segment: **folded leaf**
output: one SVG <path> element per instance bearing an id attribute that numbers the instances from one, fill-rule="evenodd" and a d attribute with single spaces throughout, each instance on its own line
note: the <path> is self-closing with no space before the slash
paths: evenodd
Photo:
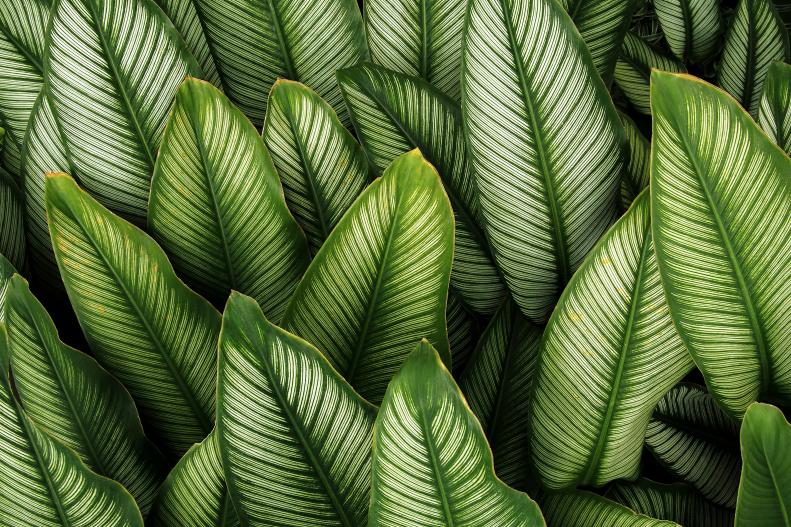
<path id="1" fill-rule="evenodd" d="M 411 525 L 438 527 L 454 525 L 545 526 L 544 521 L 537 505 L 528 496 L 505 485 L 494 474 L 492 459 L 481 425 L 466 404 L 459 389 L 434 348 L 424 339 L 410 355 L 399 372 L 390 383 L 378 414 L 374 431 L 371 504 L 368 523 L 372 527 Z"/>
<path id="2" fill-rule="evenodd" d="M 59 0 L 54 3 L 48 36 L 47 81 L 58 124 L 62 129 L 70 160 L 82 185 L 104 205 L 138 224 L 145 222 L 150 180 L 167 115 L 177 88 L 187 74 L 199 76 L 200 70 L 165 14 L 150 0 Z"/>
<path id="3" fill-rule="evenodd" d="M 98 361 L 124 384 L 135 399 L 149 434 L 172 457 L 178 457 L 213 429 L 217 341 L 220 328 L 220 316 L 209 303 L 186 287 L 176 276 L 164 253 L 151 238 L 137 228 L 115 216 L 79 188 L 70 177 L 61 174 L 49 176 L 46 182 L 46 200 L 51 234 L 60 271 L 72 305 L 90 346 Z"/>
<path id="4" fill-rule="evenodd" d="M 255 300 L 233 292 L 226 306 L 220 343 L 218 386 L 218 437 L 223 466 L 229 489 L 243 525 L 318 526 L 364 526 L 368 508 L 370 479 L 370 444 L 375 408 L 362 399 L 313 346 L 269 323 Z"/>
<path id="5" fill-rule="evenodd" d="M 646 190 L 635 201 L 629 210 L 596 245 L 565 290 L 545 330 L 535 376 L 530 418 L 532 459 L 546 487 L 552 489 L 570 488 L 576 485 L 600 486 L 619 478 L 637 478 L 645 428 L 658 400 L 691 369 L 693 364 L 670 319 L 660 281 L 650 230 L 649 196 Z"/>
<path id="6" fill-rule="evenodd" d="M 0 166 L 0 252 L 12 261 L 19 268 L 23 270 L 26 266 L 26 242 L 24 224 L 24 196 L 14 176 Z"/>
<path id="7" fill-rule="evenodd" d="M 11 277 L 17 272 L 12 263 L 0 253 L 0 323 L 4 323 L 6 316 L 6 309 L 7 287 Z"/>
<path id="8" fill-rule="evenodd" d="M 630 153 L 629 162 L 622 177 L 621 188 L 621 197 L 623 209 L 628 209 L 633 200 L 639 195 L 641 191 L 649 186 L 650 174 L 650 143 L 644 136 L 632 119 L 625 114 L 618 112 L 625 130 Z"/>
<path id="9" fill-rule="evenodd" d="M 513 296 L 523 312 L 537 322 L 545 321 L 563 288 L 596 240 L 605 232 L 620 210 L 619 186 L 627 155 L 624 132 L 610 97 L 595 70 L 590 55 L 568 16 L 554 0 L 471 0 L 469 10 L 463 78 L 463 107 L 471 166 L 476 177 L 484 223 L 496 261 Z"/>
<path id="10" fill-rule="evenodd" d="M 482 314 L 492 314 L 502 303 L 506 294 L 506 288 L 495 266 L 489 245 L 481 225 L 482 219 L 474 179 L 467 161 L 461 117 L 458 105 L 421 79 L 400 74 L 369 64 L 365 64 L 338 72 L 338 78 L 359 138 L 372 163 L 380 173 L 400 154 L 417 147 L 439 173 L 452 204 L 456 220 L 456 242 L 451 286 L 469 307 Z"/>
<path id="11" fill-rule="evenodd" d="M 287 204 L 307 236 L 312 254 L 316 253 L 345 212 L 367 185 L 370 178 L 368 164 L 362 148 L 339 120 L 333 109 L 310 88 L 292 81 L 278 80 L 270 93 L 263 133 L 263 138 L 282 182 Z"/>
<path id="12" fill-rule="evenodd" d="M 698 63 L 708 61 L 718 50 L 722 28 L 722 19 L 720 15 L 720 8 L 718 0 L 653 0 L 654 8 L 669 47 L 679 60 L 685 63 L 690 62 Z"/>
<path id="13" fill-rule="evenodd" d="M 204 81 L 186 79 L 179 90 L 163 140 L 152 183 L 149 210 L 149 228 L 173 260 L 174 266 L 196 289 L 221 306 L 232 289 L 254 296 L 272 320 L 279 320 L 308 262 L 307 246 L 303 234 L 287 209 L 275 168 L 256 130 L 220 91 Z"/>
<path id="14" fill-rule="evenodd" d="M 343 217 L 313 260 L 291 301 L 284 317 L 283 327 L 312 343 L 327 356 L 330 362 L 363 397 L 376 404 L 380 401 L 390 380 L 414 346 L 416 339 L 426 336 L 439 350 L 447 364 L 451 362 L 445 319 L 446 302 L 453 249 L 453 218 L 450 205 L 436 171 L 415 150 L 397 158 L 379 179 L 369 186 Z"/>
<path id="15" fill-rule="evenodd" d="M 680 527 L 678 524 L 645 516 L 617 503 L 593 493 L 585 491 L 573 491 L 565 493 L 550 494 L 541 500 L 542 511 L 551 527 L 588 527 L 597 526 L 632 527 Z"/>
<path id="16" fill-rule="evenodd" d="M 765 527 L 786 527 L 791 525 L 791 517 L 788 513 L 791 509 L 791 427 L 778 408 L 766 404 L 756 403 L 749 406 L 745 414 L 740 434 L 743 465 L 736 509 L 736 524 L 740 527 L 760 526 Z"/>
<path id="17" fill-rule="evenodd" d="M 791 65 L 780 62 L 774 62 L 768 69 L 763 89 L 758 115 L 758 121 L 764 131 L 787 154 L 791 155 Z"/>
<path id="18" fill-rule="evenodd" d="M 723 408 L 735 417 L 740 417 L 750 402 L 763 397 L 791 401 L 791 362 L 787 322 L 791 317 L 791 296 L 782 284 L 791 283 L 791 184 L 791 160 L 767 138 L 727 94 L 693 77 L 656 72 L 652 74 L 653 133 L 651 189 L 654 240 L 660 272 L 671 314 L 681 336 L 703 374 L 708 387 Z"/>

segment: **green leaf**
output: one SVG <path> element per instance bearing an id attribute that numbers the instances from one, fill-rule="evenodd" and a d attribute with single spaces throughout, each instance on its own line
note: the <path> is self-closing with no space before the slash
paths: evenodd
<path id="1" fill-rule="evenodd" d="M 680 527 L 678 524 L 649 517 L 635 512 L 627 507 L 593 493 L 585 491 L 573 491 L 565 493 L 550 494 L 540 501 L 542 510 L 548 522 L 551 527 L 585 527 L 602 526 L 625 527 Z"/>
<path id="2" fill-rule="evenodd" d="M 11 277 L 17 272 L 12 263 L 0 252 L 0 324 L 5 323 L 6 311 L 7 287 Z"/>
<path id="3" fill-rule="evenodd" d="M 150 514 L 147 519 L 147 525 L 154 527 L 239 527 L 239 520 L 228 494 L 222 469 L 221 454 L 216 432 L 212 432 L 204 441 L 195 445 L 186 453 L 172 470 L 160 489 Z"/>
<path id="4" fill-rule="evenodd" d="M 286 202 L 307 236 L 312 254 L 316 253 L 346 211 L 367 185 L 370 178 L 368 165 L 362 148 L 339 120 L 333 109 L 310 88 L 292 81 L 278 80 L 270 93 L 263 136 L 283 185 Z"/>
<path id="5" fill-rule="evenodd" d="M 686 72 L 684 64 L 661 54 L 638 36 L 630 32 L 626 34 L 615 68 L 615 82 L 622 91 L 631 105 L 642 114 L 651 115 L 649 90 L 651 70 L 656 69 L 677 73 Z M 629 132 L 627 128 L 627 137 Z"/>
<path id="6" fill-rule="evenodd" d="M 313 260 L 291 301 L 284 318 L 283 327 L 315 345 L 326 355 L 330 362 L 362 396 L 375 404 L 380 401 L 390 380 L 414 346 L 415 339 L 425 336 L 439 349 L 446 363 L 451 363 L 445 319 L 446 302 L 453 248 L 453 218 L 450 205 L 436 171 L 415 150 L 397 158 L 379 179 L 371 184 L 343 217 Z"/>
<path id="7" fill-rule="evenodd" d="M 24 224 L 24 196 L 14 177 L 0 165 L 0 252 L 13 262 L 20 269 L 24 269 L 26 265 L 26 242 Z"/>
<path id="8" fill-rule="evenodd" d="M 11 526 L 57 527 L 72 526 L 143 527 L 143 520 L 133 498 L 117 483 L 92 472 L 83 464 L 75 453 L 36 428 L 14 396 L 8 370 L 9 351 L 5 328 L 0 326 L 0 417 L 0 459 L 4 460 L 0 482 L 0 524 Z"/>
<path id="9" fill-rule="evenodd" d="M 143 514 L 147 514 L 164 474 L 165 461 L 156 448 L 146 439 L 132 398 L 120 383 L 96 363 L 94 359 L 60 342 L 54 323 L 44 308 L 31 293 L 25 280 L 17 274 L 9 282 L 6 315 L 15 386 L 27 412 L 40 429 L 73 450 L 87 466 L 98 473 L 120 482 L 135 498 Z"/>
<path id="10" fill-rule="evenodd" d="M 454 375 L 464 370 L 476 346 L 480 330 L 480 322 L 478 318 L 468 311 L 453 291 L 449 290 L 446 312 L 446 320 L 449 344 L 451 352 L 453 371 Z"/>
<path id="11" fill-rule="evenodd" d="M 272 0 L 233 2 L 225 0 L 193 0 L 204 26 L 222 81 L 225 93 L 258 126 L 264 121 L 268 93 L 276 79 L 285 78 L 304 83 L 313 89 L 344 117 L 341 97 L 335 77 L 335 71 L 366 59 L 368 54 L 362 18 L 356 0 L 302 0 L 298 1 Z"/>
<path id="12" fill-rule="evenodd" d="M 220 346 L 218 385 L 218 439 L 224 470 L 230 492 L 244 526 L 364 526 L 369 502 L 370 446 L 375 408 L 362 399 L 332 367 L 322 354 L 310 344 L 269 323 L 253 299 L 233 292 L 225 309 Z"/>
<path id="13" fill-rule="evenodd" d="M 780 62 L 775 62 L 770 65 L 766 76 L 758 114 L 758 121 L 761 127 L 774 142 L 789 155 L 791 155 L 791 65 Z"/>
<path id="14" fill-rule="evenodd" d="M 232 288 L 254 297 L 272 320 L 279 320 L 308 262 L 307 246 L 304 235 L 287 209 L 274 165 L 256 130 L 220 91 L 204 81 L 186 79 L 177 93 L 174 107 L 164 135 L 152 182 L 149 210 L 149 226 L 153 235 L 173 259 L 174 266 L 190 284 L 217 304 L 223 304 Z"/>
<path id="15" fill-rule="evenodd" d="M 105 206 L 138 224 L 144 224 L 149 193 L 149 183 L 167 115 L 177 88 L 187 74 L 200 76 L 200 69 L 166 15 L 150 0 L 54 0 L 50 25 L 45 73 L 57 120 L 62 130 L 69 157 L 80 183 Z"/>
<path id="16" fill-rule="evenodd" d="M 791 283 L 791 179 L 791 160 L 766 137 L 744 111 L 725 93 L 693 77 L 656 72 L 652 73 L 653 136 L 651 188 L 653 233 L 662 282 L 669 301 L 670 312 L 681 336 L 703 374 L 710 391 L 728 413 L 740 418 L 749 403 L 763 397 L 791 401 L 791 356 L 788 352 L 788 324 L 791 313 L 791 298 L 783 284 Z"/>
<path id="17" fill-rule="evenodd" d="M 763 527 L 787 527 L 791 525 L 791 427 L 778 408 L 766 404 L 757 403 L 750 405 L 745 414 L 740 436 L 743 465 L 736 509 L 736 525 L 740 527 L 758 526 Z"/>
<path id="18" fill-rule="evenodd" d="M 766 75 L 773 61 L 791 61 L 791 50 L 789 46 L 789 36 L 774 8 L 771 0 L 740 0 L 735 13 L 731 20 L 718 69 L 718 84 L 737 99 L 742 106 L 754 116 L 758 114 L 761 94 Z"/>
<path id="19" fill-rule="evenodd" d="M 186 287 L 176 276 L 164 253 L 149 236 L 111 213 L 78 187 L 70 177 L 61 174 L 49 176 L 46 182 L 46 202 L 53 244 L 63 280 L 72 305 L 90 346 L 100 364 L 121 381 L 134 397 L 150 436 L 172 457 L 179 457 L 194 443 L 203 439 L 213 428 L 216 368 L 216 348 L 221 322 L 219 314 L 209 303 Z"/>
<path id="20" fill-rule="evenodd" d="M 676 476 L 690 483 L 708 499 L 718 504 L 734 508 L 741 464 L 738 447 L 739 423 L 729 417 L 703 388 L 693 384 L 683 383 L 673 388 L 657 405 L 646 430 L 646 447 L 663 466 Z"/>
<path id="21" fill-rule="evenodd" d="M 490 451 L 480 424 L 467 405 L 458 387 L 435 349 L 424 338 L 390 383 L 376 419 L 374 433 L 369 526 L 376 527 L 415 525 L 436 527 L 458 525 L 541 526 L 545 524 L 538 507 L 528 496 L 505 485 L 495 476 Z"/>
<path id="22" fill-rule="evenodd" d="M 421 77 L 454 100 L 459 100 L 463 29 L 467 3 L 463 0 L 364 0 L 366 29 L 373 62 L 394 71 Z"/>
<path id="23" fill-rule="evenodd" d="M 721 41 L 721 34 L 723 25 L 718 0 L 653 0 L 654 8 L 669 47 L 679 60 L 685 63 L 691 62 L 696 63 L 704 62 L 710 59 L 718 52 Z"/>
<path id="24" fill-rule="evenodd" d="M 508 485 L 524 491 L 535 481 L 530 477 L 527 427 L 531 385 L 537 359 L 542 330 L 528 321 L 512 301 L 507 301 L 492 319 L 480 339 L 468 366 L 460 378 L 459 385 L 467 400 L 471 409 L 480 421 L 492 450 L 496 474 Z"/>
<path id="25" fill-rule="evenodd" d="M 469 10 L 463 77 L 463 111 L 472 169 L 476 177 L 484 223 L 496 261 L 515 300 L 525 314 L 538 323 L 546 320 L 563 288 L 596 240 L 604 233 L 620 211 L 619 185 L 627 154 L 623 129 L 610 97 L 595 70 L 590 55 L 570 18 L 554 0 L 471 0 Z"/>
<path id="26" fill-rule="evenodd" d="M 649 191 L 643 191 L 627 212 L 596 245 L 564 291 L 545 330 L 535 375 L 530 421 L 533 461 L 547 489 L 560 489 L 583 485 L 601 486 L 616 478 L 637 478 L 645 430 L 652 411 L 660 398 L 692 368 L 693 364 L 669 316 L 657 268 L 650 229 Z"/>
<path id="27" fill-rule="evenodd" d="M 650 174 L 650 143 L 644 136 L 632 119 L 625 114 L 618 112 L 625 130 L 630 153 L 629 162 L 622 177 L 621 186 L 621 197 L 623 209 L 627 209 L 641 191 L 649 186 Z"/>
<path id="28" fill-rule="evenodd" d="M 483 314 L 492 314 L 502 303 L 506 294 L 506 288 L 495 266 L 489 245 L 481 225 L 482 220 L 474 178 L 468 164 L 459 107 L 456 103 L 421 79 L 396 73 L 374 65 L 366 64 L 338 72 L 338 78 L 358 136 L 376 170 L 380 173 L 399 155 L 416 147 L 439 172 L 455 213 L 456 223 L 456 242 L 451 286 L 471 309 Z"/>

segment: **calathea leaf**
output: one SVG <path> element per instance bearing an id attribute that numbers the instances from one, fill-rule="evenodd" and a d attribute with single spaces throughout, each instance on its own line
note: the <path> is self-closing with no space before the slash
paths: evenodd
<path id="1" fill-rule="evenodd" d="M 176 276 L 164 253 L 149 236 L 111 213 L 83 191 L 65 174 L 49 175 L 46 184 L 46 202 L 53 245 L 65 287 L 84 333 L 98 361 L 123 383 L 135 399 L 149 434 L 173 457 L 178 457 L 213 429 L 216 349 L 220 326 L 220 314 L 205 300 L 186 287 Z"/>
<path id="2" fill-rule="evenodd" d="M 312 262 L 289 304 L 283 323 L 284 328 L 316 345 L 328 358 L 330 362 L 363 397 L 375 403 L 380 402 L 390 379 L 414 346 L 415 335 L 424 335 L 439 349 L 446 363 L 451 363 L 445 319 L 446 302 L 453 247 L 453 218 L 450 204 L 435 170 L 415 150 L 397 158 L 381 177 L 368 187 L 340 221 Z"/>
<path id="3" fill-rule="evenodd" d="M 669 315 L 660 281 L 650 228 L 649 192 L 644 190 L 627 212 L 599 242 L 574 276 L 561 297 L 545 330 L 535 375 L 530 420 L 533 461 L 545 486 L 551 489 L 569 488 L 575 485 L 601 485 L 618 478 L 637 477 L 645 429 L 653 408 L 666 391 L 683 378 L 693 365 Z"/>
<path id="4" fill-rule="evenodd" d="M 172 470 L 162 485 L 147 520 L 147 524 L 156 527 L 239 527 L 239 522 L 237 514 L 228 494 L 223 471 L 219 444 L 215 430 L 200 443 L 193 446 L 181 459 Z"/>
<path id="5" fill-rule="evenodd" d="M 370 181 L 369 168 L 362 148 L 339 120 L 333 109 L 311 89 L 297 82 L 278 79 L 274 85 L 269 97 L 263 136 L 283 185 L 286 202 L 307 236 L 312 254 L 316 253 L 345 212 Z"/>
<path id="6" fill-rule="evenodd" d="M 789 46 L 789 35 L 777 14 L 771 0 L 740 0 L 730 24 L 718 69 L 718 84 L 737 99 L 742 106 L 754 116 L 758 115 L 761 93 L 768 69 L 774 61 L 791 61 L 791 50 Z"/>
<path id="7" fill-rule="evenodd" d="M 460 96 L 460 81 L 462 38 L 467 3 L 463 0 L 364 0 L 366 26 L 372 62 L 393 70 L 407 74 L 421 77 L 454 100 L 458 100 Z"/>
<path id="8" fill-rule="evenodd" d="M 527 428 L 531 386 L 542 330 L 528 321 L 514 303 L 508 300 L 492 319 L 480 339 L 468 366 L 459 380 L 459 385 L 474 413 L 479 419 L 488 439 L 493 455 L 495 471 L 500 478 L 509 485 L 524 491 L 535 481 L 530 476 Z"/>
<path id="9" fill-rule="evenodd" d="M 638 196 L 641 191 L 649 186 L 650 174 L 650 143 L 644 136 L 632 119 L 625 114 L 618 112 L 623 124 L 629 146 L 630 157 L 621 181 L 621 197 L 623 209 L 628 209 L 633 200 Z"/>
<path id="10" fill-rule="evenodd" d="M 411 525 L 438 527 L 450 525 L 545 526 L 544 521 L 537 505 L 528 496 L 505 485 L 494 474 L 491 454 L 479 422 L 467 406 L 459 389 L 434 348 L 424 339 L 405 361 L 402 368 L 390 383 L 376 419 L 373 446 L 371 505 L 368 524 L 372 527 Z"/>
<path id="11" fill-rule="evenodd" d="M 175 90 L 187 74 L 200 76 L 200 69 L 165 14 L 150 0 L 55 0 L 48 35 L 48 52 L 45 66 L 48 86 L 57 119 L 78 179 L 102 204 L 138 224 L 145 222 L 150 180 L 158 147 Z"/>
<path id="12" fill-rule="evenodd" d="M 718 50 L 723 25 L 718 0 L 654 0 L 653 5 L 667 42 L 670 48 L 679 60 L 685 63 L 690 62 L 699 63 L 710 59 Z"/>
<path id="13" fill-rule="evenodd" d="M 482 218 L 473 176 L 468 165 L 459 106 L 420 78 L 399 74 L 373 65 L 366 64 L 338 72 L 338 78 L 359 138 L 371 161 L 379 172 L 383 171 L 395 157 L 413 148 L 418 148 L 439 173 L 452 204 L 456 220 L 456 242 L 451 286 L 471 309 L 484 314 L 491 314 L 501 305 L 506 294 L 506 288 L 495 267 L 488 241 L 481 226 Z"/>
<path id="14" fill-rule="evenodd" d="M 307 246 L 304 235 L 287 209 L 275 168 L 256 130 L 240 111 L 218 90 L 206 82 L 187 78 L 180 88 L 163 139 L 152 182 L 149 209 L 149 228 L 171 257 L 175 267 L 201 292 L 221 305 L 232 288 L 253 296 L 272 319 L 279 320 L 308 262 Z"/>
<path id="15" fill-rule="evenodd" d="M 18 271 L 14 268 L 13 264 L 0 253 L 0 323 L 5 323 L 6 311 L 7 286 L 11 278 Z"/>
<path id="16" fill-rule="evenodd" d="M 472 169 L 476 176 L 483 218 L 496 261 L 518 306 L 536 322 L 545 321 L 562 290 L 593 244 L 610 225 L 620 209 L 619 186 L 627 155 L 623 129 L 606 88 L 595 72 L 590 55 L 568 15 L 552 0 L 515 0 L 507 3 L 494 0 L 471 0 L 469 11 L 463 77 L 463 108 Z"/>
<path id="17" fill-rule="evenodd" d="M 219 356 L 217 431 L 224 472 L 231 495 L 244 525 L 321 526 L 364 526 L 368 508 L 370 479 L 370 444 L 375 408 L 361 398 L 313 346 L 269 323 L 257 303 L 251 298 L 233 292 L 225 309 Z"/>
<path id="18" fill-rule="evenodd" d="M 446 322 L 454 375 L 463 371 L 473 352 L 477 342 L 481 328 L 480 320 L 465 307 L 452 290 L 449 290 L 446 312 Z"/>
<path id="19" fill-rule="evenodd" d="M 732 508 L 735 504 L 741 466 L 738 443 L 739 423 L 728 416 L 702 387 L 683 382 L 675 387 L 662 398 L 655 409 L 647 428 L 645 441 L 648 449 L 660 463 L 676 476 L 690 483 L 712 502 Z"/>
<path id="20" fill-rule="evenodd" d="M 625 506 L 588 491 L 571 491 L 562 493 L 548 494 L 540 500 L 542 510 L 548 523 L 552 527 L 580 527 L 605 526 L 632 527 L 680 527 L 678 524 L 649 517 L 635 512 Z"/>
<path id="21" fill-rule="evenodd" d="M 24 196 L 14 176 L 0 166 L 0 252 L 12 261 L 18 268 L 22 269 L 26 267 L 26 242 L 24 224 Z"/>
<path id="22" fill-rule="evenodd" d="M 762 133 L 746 113 L 726 93 L 692 77 L 654 71 L 652 75 L 653 136 L 651 173 L 652 227 L 660 273 L 673 319 L 681 336 L 703 374 L 710 391 L 728 413 L 740 418 L 749 403 L 762 397 L 791 401 L 791 358 L 786 321 L 791 317 L 791 297 L 780 284 L 791 283 L 791 182 L 791 160 Z"/>
<path id="23" fill-rule="evenodd" d="M 741 527 L 786 527 L 791 524 L 789 513 L 791 509 L 791 427 L 779 409 L 768 404 L 754 403 L 746 411 L 740 433 L 740 437 L 743 465 L 736 509 L 736 524 Z"/>
<path id="24" fill-rule="evenodd" d="M 50 527 L 75 526 L 143 527 L 143 519 L 131 495 L 126 492 L 120 484 L 92 472 L 83 464 L 75 453 L 37 428 L 26 414 L 14 396 L 8 369 L 10 356 L 5 327 L 0 325 L 0 427 L 0 457 L 3 461 L 2 477 L 0 481 L 0 525 Z"/>
<path id="25" fill-rule="evenodd" d="M 791 65 L 780 62 L 774 62 L 768 69 L 763 89 L 758 116 L 758 121 L 764 131 L 787 154 L 791 155 Z"/>

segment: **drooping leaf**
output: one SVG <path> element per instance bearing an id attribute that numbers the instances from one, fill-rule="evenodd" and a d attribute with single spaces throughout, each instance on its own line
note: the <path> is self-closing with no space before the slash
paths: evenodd
<path id="1" fill-rule="evenodd" d="M 505 285 L 495 266 L 489 245 L 481 225 L 482 219 L 474 179 L 468 163 L 459 106 L 420 78 L 411 77 L 368 64 L 359 66 L 338 72 L 338 78 L 359 138 L 372 163 L 380 173 L 398 156 L 416 147 L 439 172 L 452 205 L 456 220 L 456 242 L 451 286 L 469 307 L 480 313 L 491 314 L 502 304 L 506 294 Z"/>
<path id="2" fill-rule="evenodd" d="M 370 178 L 368 164 L 362 148 L 339 120 L 333 109 L 311 89 L 297 82 L 278 80 L 270 93 L 263 131 L 263 138 L 282 182 L 287 204 L 307 236 L 312 254 L 316 253 L 345 212 L 366 186 Z"/>
<path id="3" fill-rule="evenodd" d="M 670 318 L 661 285 L 651 235 L 648 191 L 643 191 L 627 212 L 596 245 L 564 291 L 545 330 L 535 374 L 530 416 L 532 459 L 546 487 L 552 489 L 572 488 L 576 485 L 600 486 L 619 478 L 633 479 L 637 476 L 646 425 L 658 400 L 691 369 L 693 364 Z"/>
<path id="4" fill-rule="evenodd" d="M 152 0 L 55 0 L 48 35 L 48 51 L 45 69 L 55 116 L 62 130 L 69 157 L 80 183 L 105 206 L 138 224 L 145 222 L 150 180 L 167 115 L 177 88 L 186 75 L 200 76 L 199 67 L 169 20 Z"/>
<path id="5" fill-rule="evenodd" d="M 6 310 L 7 286 L 12 276 L 17 273 L 17 271 L 9 260 L 0 252 L 0 324 L 5 322 Z"/>
<path id="6" fill-rule="evenodd" d="M 723 26 L 718 0 L 653 0 L 654 8 L 669 47 L 679 60 L 685 63 L 691 62 L 700 63 L 708 60 L 717 53 Z"/>
<path id="7" fill-rule="evenodd" d="M 783 284 L 791 283 L 791 179 L 791 160 L 762 133 L 746 113 L 726 93 L 687 75 L 674 75 L 655 71 L 652 75 L 653 132 L 651 190 L 654 240 L 660 272 L 671 314 L 681 336 L 703 374 L 710 391 L 728 413 L 740 418 L 749 403 L 760 398 L 776 398 L 791 401 L 791 362 L 787 321 L 791 319 L 791 295 Z"/>
<path id="8" fill-rule="evenodd" d="M 508 485 L 524 491 L 537 479 L 530 473 L 527 429 L 531 386 L 542 330 L 527 320 L 516 305 L 509 299 L 492 319 L 480 339 L 468 366 L 460 378 L 459 385 L 467 400 L 471 409 L 480 421 L 493 453 L 495 472 Z"/>
<path id="9" fill-rule="evenodd" d="M 232 289 L 254 296 L 271 319 L 279 320 L 308 262 L 307 246 L 304 235 L 287 209 L 274 165 L 256 130 L 220 91 L 204 81 L 186 79 L 179 90 L 163 140 L 152 181 L 148 221 L 151 232 L 172 258 L 174 265 L 195 289 L 221 305 Z"/>
<path id="10" fill-rule="evenodd" d="M 26 265 L 26 243 L 24 223 L 24 197 L 15 177 L 0 165 L 0 253 L 6 256 L 18 269 L 24 269 Z"/>
<path id="11" fill-rule="evenodd" d="M 463 0 L 364 0 L 366 28 L 372 61 L 386 68 L 409 75 L 421 77 L 451 98 L 458 101 L 460 97 L 460 77 L 464 20 L 467 3 Z"/>
<path id="12" fill-rule="evenodd" d="M 69 526 L 143 527 L 143 519 L 131 495 L 126 492 L 120 484 L 92 472 L 83 464 L 75 453 L 37 428 L 26 414 L 14 396 L 8 370 L 10 355 L 5 327 L 0 326 L 0 418 L 0 457 L 3 461 L 0 483 L 0 524 L 11 526 L 60 527 Z"/>
<path id="13" fill-rule="evenodd" d="M 361 398 L 335 370 L 318 350 L 308 343 L 269 323 L 254 299 L 232 292 L 225 310 L 220 345 L 218 384 L 218 439 L 226 481 L 244 526 L 365 526 L 370 490 L 370 443 L 376 409 Z"/>
<path id="14" fill-rule="evenodd" d="M 766 404 L 757 403 L 750 405 L 745 414 L 741 429 L 740 437 L 743 465 L 736 509 L 736 524 L 740 527 L 788 527 L 791 523 L 791 446 L 791 427 L 778 408 Z"/>
<path id="15" fill-rule="evenodd" d="M 713 397 L 702 388 L 693 384 L 681 383 L 669 391 L 657 405 L 646 430 L 646 446 L 658 461 L 676 476 L 690 483 L 701 492 L 703 496 L 715 503 L 732 508 L 735 506 L 741 465 L 738 442 L 739 423 L 728 416 L 717 404 Z"/>
<path id="16" fill-rule="evenodd" d="M 505 485 L 494 474 L 492 459 L 481 425 L 467 405 L 458 387 L 435 349 L 424 339 L 410 355 L 399 372 L 391 382 L 378 413 L 374 432 L 369 527 L 412 525 L 439 527 L 452 525 L 545 526 L 544 521 L 537 505 L 528 496 Z"/>
<path id="17" fill-rule="evenodd" d="M 774 62 L 769 68 L 766 76 L 758 114 L 758 121 L 761 127 L 774 142 L 789 155 L 791 155 L 791 65 L 780 62 Z"/>
<path id="18" fill-rule="evenodd" d="M 550 494 L 540 500 L 542 511 L 550 527 L 585 527 L 602 526 L 625 527 L 680 527 L 677 523 L 653 518 L 638 513 L 620 504 L 588 491 L 571 491 L 563 493 Z"/>
<path id="19" fill-rule="evenodd" d="M 380 401 L 390 380 L 413 347 L 416 339 L 425 336 L 439 349 L 446 363 L 450 363 L 449 348 L 445 319 L 446 302 L 453 247 L 453 218 L 451 208 L 436 171 L 415 150 L 397 158 L 381 177 L 368 187 L 340 221 L 312 262 L 295 293 L 284 317 L 283 327 L 312 343 L 327 356 L 330 362 L 362 396 L 375 404 Z"/>
<path id="20" fill-rule="evenodd" d="M 621 186 L 621 194 L 622 205 L 625 211 L 641 191 L 649 186 L 650 174 L 650 143 L 644 136 L 632 119 L 623 113 L 619 113 L 626 135 L 630 154 L 629 161 L 622 177 Z"/>
<path id="21" fill-rule="evenodd" d="M 10 281 L 6 306 L 6 316 L 15 385 L 27 413 L 41 430 L 73 450 L 87 466 L 98 473 L 120 482 L 135 498 L 143 514 L 148 512 L 159 485 L 164 477 L 165 461 L 157 449 L 146 439 L 132 398 L 121 384 L 96 363 L 94 359 L 62 343 L 52 320 L 42 306 L 29 290 L 25 280 L 17 274 Z"/>
<path id="22" fill-rule="evenodd" d="M 176 276 L 164 253 L 148 235 L 111 213 L 78 187 L 70 177 L 61 174 L 48 176 L 46 183 L 46 202 L 51 234 L 60 271 L 72 305 L 90 346 L 98 361 L 122 382 L 135 399 L 149 435 L 172 457 L 179 457 L 194 443 L 203 439 L 213 428 L 216 368 L 216 348 L 220 327 L 220 314 L 205 300 L 186 287 Z"/>
<path id="23" fill-rule="evenodd" d="M 606 88 L 595 72 L 590 55 L 568 16 L 554 0 L 516 0 L 507 3 L 494 0 L 471 0 L 469 10 L 463 77 L 463 106 L 471 166 L 476 177 L 483 218 L 496 261 L 518 306 L 537 323 L 546 320 L 562 289 L 594 243 L 611 224 L 620 209 L 619 185 L 627 154 L 623 129 Z"/>

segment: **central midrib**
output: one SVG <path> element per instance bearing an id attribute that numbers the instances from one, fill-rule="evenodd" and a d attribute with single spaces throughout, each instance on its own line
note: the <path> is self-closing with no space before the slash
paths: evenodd
<path id="1" fill-rule="evenodd" d="M 502 406 L 505 400 L 506 392 L 511 380 L 511 367 L 516 349 L 517 340 L 515 337 L 518 331 L 516 319 L 513 313 L 509 313 L 509 322 L 510 326 L 508 336 L 508 341 L 506 347 L 506 353 L 504 359 L 497 391 L 493 413 L 488 423 L 487 436 L 493 447 L 497 443 L 495 435 L 499 428 L 502 411 Z"/>
<path id="2" fill-rule="evenodd" d="M 430 81 L 431 65 L 431 47 L 432 41 L 430 21 L 431 21 L 431 0 L 422 0 L 420 7 L 420 18 L 421 40 L 420 75 L 423 78 Z"/>
<path id="3" fill-rule="evenodd" d="M 426 442 L 430 462 L 434 475 L 445 519 L 445 523 L 446 527 L 454 527 L 454 522 L 448 497 L 447 491 L 445 488 L 445 479 L 441 471 L 439 459 L 436 450 L 436 446 L 430 426 L 426 419 L 425 412 L 420 412 L 420 421 Z"/>
<path id="4" fill-rule="evenodd" d="M 267 0 L 266 4 L 269 9 L 275 35 L 279 45 L 283 61 L 284 68 L 289 79 L 295 81 L 299 81 L 300 80 L 294 68 L 288 47 L 280 16 L 275 5 L 273 0 Z M 309 1 L 307 0 L 299 0 L 302 1 Z"/>

